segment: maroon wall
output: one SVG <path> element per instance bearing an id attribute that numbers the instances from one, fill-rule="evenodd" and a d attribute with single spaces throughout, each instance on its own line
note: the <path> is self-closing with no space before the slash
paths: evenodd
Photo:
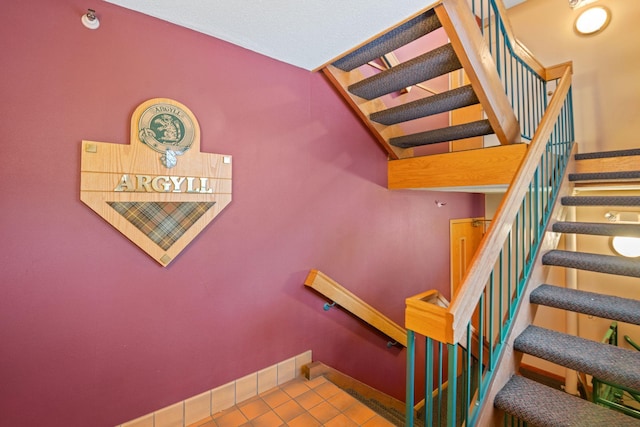
<path id="1" fill-rule="evenodd" d="M 2 152 L 0 279 L 0 425 L 113 426 L 225 383 L 311 349 L 315 358 L 396 396 L 403 398 L 405 351 L 386 349 L 386 339 L 340 310 L 322 311 L 323 298 L 301 285 L 310 268 L 319 268 L 402 324 L 405 297 L 430 288 L 448 289 L 448 219 L 482 214 L 483 198 L 475 195 L 386 190 L 386 158 L 365 129 L 320 74 L 311 73 L 185 29 L 102 2 L 32 0 L 6 3 L 0 12 Z M 192 109 L 202 128 L 202 151 L 234 156 L 233 201 L 168 268 L 163 268 L 78 200 L 81 139 L 128 144 L 130 116 L 137 105 L 155 96 L 173 98 Z M 86 30 L 79 19 L 89 6 L 98 10 L 102 24 L 98 31 Z M 434 199 L 446 200 L 447 205 L 437 209 Z"/>

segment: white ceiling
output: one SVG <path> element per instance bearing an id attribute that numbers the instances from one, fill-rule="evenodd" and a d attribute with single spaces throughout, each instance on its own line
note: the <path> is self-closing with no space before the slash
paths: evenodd
<path id="1" fill-rule="evenodd" d="M 432 0 L 218 0 L 104 0 L 111 3 L 155 17 L 217 38 L 301 68 L 311 70 L 318 68 L 333 59 L 379 33 L 438 1 Z M 504 0 L 508 7 L 526 0 Z"/>

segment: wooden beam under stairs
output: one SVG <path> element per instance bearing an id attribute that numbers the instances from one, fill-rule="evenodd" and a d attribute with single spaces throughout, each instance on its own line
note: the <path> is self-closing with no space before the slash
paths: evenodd
<path id="1" fill-rule="evenodd" d="M 506 188 L 511 182 L 527 152 L 528 144 L 513 144 L 482 149 L 445 153 L 428 156 L 397 160 L 388 162 L 388 189 L 446 189 L 450 191 L 476 189 L 480 191 L 492 188 Z"/>

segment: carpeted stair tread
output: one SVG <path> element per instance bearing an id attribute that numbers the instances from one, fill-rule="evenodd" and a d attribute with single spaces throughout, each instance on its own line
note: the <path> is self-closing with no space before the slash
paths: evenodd
<path id="1" fill-rule="evenodd" d="M 446 44 L 431 51 L 376 74 L 351 85 L 347 88 L 349 92 L 362 98 L 370 100 L 431 79 L 461 68 L 460 63 L 451 44 Z"/>
<path id="2" fill-rule="evenodd" d="M 561 199 L 562 205 L 567 206 L 640 206 L 640 196 L 566 196 Z"/>
<path id="3" fill-rule="evenodd" d="M 640 352 L 598 342 L 530 325 L 514 340 L 514 349 L 571 369 L 591 375 L 599 379 L 640 391 Z"/>
<path id="4" fill-rule="evenodd" d="M 640 149 L 628 149 L 624 150 L 619 150 L 599 152 L 589 153 L 581 153 L 575 155 L 575 160 L 583 160 L 590 159 L 607 158 L 616 157 L 631 156 L 640 155 Z"/>
<path id="5" fill-rule="evenodd" d="M 415 119 L 449 111 L 480 103 L 470 84 L 452 90 L 407 103 L 371 114 L 369 118 L 371 120 L 384 125 L 391 125 Z"/>
<path id="6" fill-rule="evenodd" d="M 573 173 L 568 175 L 569 181 L 575 182 L 584 181 L 596 181 L 619 180 L 625 180 L 640 179 L 640 171 L 619 171 L 619 172 L 579 173 Z"/>
<path id="7" fill-rule="evenodd" d="M 494 406 L 533 426 L 550 427 L 616 426 L 617 427 L 640 426 L 640 420 L 622 414 L 560 391 L 551 388 L 520 376 L 513 376 L 495 397 Z"/>
<path id="8" fill-rule="evenodd" d="M 481 120 L 479 121 L 423 132 L 392 138 L 390 138 L 389 143 L 394 146 L 402 148 L 408 148 L 467 138 L 477 136 L 487 135 L 493 133 L 493 131 L 488 120 Z"/>
<path id="9" fill-rule="evenodd" d="M 350 71 L 399 48 L 441 27 L 441 25 L 433 9 L 416 17 L 385 34 L 359 48 L 351 53 L 333 63 L 334 66 L 344 71 Z"/>
<path id="10" fill-rule="evenodd" d="M 555 232 L 579 234 L 597 235 L 606 236 L 617 236 L 640 237 L 640 225 L 636 224 L 614 223 L 601 223 L 579 222 L 557 222 L 553 224 L 552 229 Z"/>
<path id="11" fill-rule="evenodd" d="M 558 250 L 551 250 L 544 254 L 541 261 L 545 265 L 551 265 L 603 273 L 634 277 L 640 277 L 640 262 L 633 259 L 627 259 L 616 256 Z"/>
<path id="12" fill-rule="evenodd" d="M 530 295 L 530 303 L 537 304 L 562 309 L 570 311 L 633 324 L 640 325 L 640 301 L 631 299 L 578 290 L 543 284 L 534 290 Z"/>

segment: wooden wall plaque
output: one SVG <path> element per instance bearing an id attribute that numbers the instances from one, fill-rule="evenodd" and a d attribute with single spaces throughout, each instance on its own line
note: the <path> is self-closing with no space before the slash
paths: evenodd
<path id="1" fill-rule="evenodd" d="M 117 144 L 82 140 L 80 198 L 87 205 L 163 266 L 167 265 L 231 202 L 232 190 L 232 171 L 231 156 L 200 152 L 200 127 L 193 113 L 185 106 L 174 100 L 163 98 L 155 98 L 142 103 L 132 114 L 130 144 Z"/>

